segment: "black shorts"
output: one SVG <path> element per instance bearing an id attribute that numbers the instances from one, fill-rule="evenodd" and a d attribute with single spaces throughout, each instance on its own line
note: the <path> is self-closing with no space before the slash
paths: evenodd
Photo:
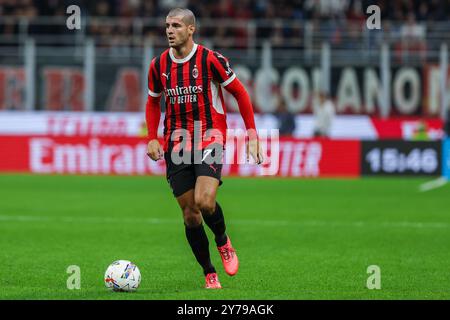
<path id="1" fill-rule="evenodd" d="M 198 176 L 207 176 L 215 178 L 219 181 L 219 187 L 222 183 L 221 177 L 223 154 L 223 149 L 220 148 L 220 154 L 216 156 L 215 151 L 219 149 L 215 149 L 211 152 L 205 152 L 205 148 L 198 156 L 195 162 L 194 152 L 190 152 L 182 158 L 191 160 L 180 163 L 179 158 L 175 163 L 173 160 L 170 152 L 165 152 L 164 156 L 166 164 L 166 177 L 169 184 L 175 197 L 178 197 L 191 189 L 194 189 L 196 182 Z M 220 161 L 214 161 L 213 158 L 220 158 Z"/>

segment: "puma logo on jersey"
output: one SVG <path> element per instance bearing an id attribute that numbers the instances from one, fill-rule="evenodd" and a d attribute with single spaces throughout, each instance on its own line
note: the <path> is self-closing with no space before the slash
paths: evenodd
<path id="1" fill-rule="evenodd" d="M 170 71 L 168 74 L 164 73 L 161 74 L 165 77 L 166 77 L 167 81 L 169 78 Z"/>
<path id="2" fill-rule="evenodd" d="M 213 149 L 207 149 L 205 150 L 204 151 L 202 161 L 202 162 L 205 161 L 206 157 L 211 154 L 212 150 Z"/>

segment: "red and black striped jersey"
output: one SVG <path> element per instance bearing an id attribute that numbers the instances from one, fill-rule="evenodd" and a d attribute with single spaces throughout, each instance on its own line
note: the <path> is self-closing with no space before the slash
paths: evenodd
<path id="1" fill-rule="evenodd" d="M 164 123 L 164 147 L 166 151 L 172 149 L 171 134 L 178 129 L 185 129 L 190 133 L 192 141 L 194 137 L 194 127 L 199 129 L 195 132 L 203 136 L 201 140 L 205 140 L 205 132 L 212 134 L 213 138 L 203 143 L 203 147 L 214 141 L 224 145 L 226 138 L 226 110 L 221 87 L 225 87 L 234 80 L 236 76 L 231 68 L 227 59 L 219 53 L 206 48 L 198 44 L 194 44 L 192 51 L 184 59 L 178 59 L 173 56 L 172 49 L 168 49 L 152 60 L 148 75 L 148 94 L 153 97 L 158 97 L 164 93 L 166 109 Z M 198 136 L 196 141 L 201 141 Z"/>

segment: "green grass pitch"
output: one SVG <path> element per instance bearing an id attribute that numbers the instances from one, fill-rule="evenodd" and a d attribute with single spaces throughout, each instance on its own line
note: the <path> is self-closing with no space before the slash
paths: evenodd
<path id="1" fill-rule="evenodd" d="M 209 230 L 210 249 L 223 289 L 210 291 L 203 288 L 204 280 L 201 270 L 192 254 L 185 238 L 181 214 L 164 177 L 80 176 L 56 176 L 1 174 L 0 179 L 0 277 L 0 299 L 450 299 L 450 185 L 424 193 L 418 191 L 419 185 L 431 179 L 418 178 L 308 179 L 249 178 L 225 178 L 217 198 L 224 210 L 228 231 L 240 259 L 240 270 L 235 277 L 226 276 Z M 142 273 L 141 287 L 134 293 L 113 293 L 104 288 L 103 277 L 106 267 L 117 258 L 136 262 Z M 81 268 L 81 290 L 68 290 L 65 283 L 70 275 L 66 271 L 71 264 Z M 369 290 L 366 286 L 369 265 L 378 265 L 381 271 L 381 290 Z"/>

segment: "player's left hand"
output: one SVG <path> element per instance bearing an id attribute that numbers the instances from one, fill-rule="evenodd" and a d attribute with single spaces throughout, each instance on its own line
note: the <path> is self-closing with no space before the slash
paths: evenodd
<path id="1" fill-rule="evenodd" d="M 247 143 L 247 163 L 249 160 L 249 155 L 251 155 L 257 165 L 261 164 L 264 161 L 262 149 L 260 145 L 258 137 L 253 139 L 250 139 Z"/>

